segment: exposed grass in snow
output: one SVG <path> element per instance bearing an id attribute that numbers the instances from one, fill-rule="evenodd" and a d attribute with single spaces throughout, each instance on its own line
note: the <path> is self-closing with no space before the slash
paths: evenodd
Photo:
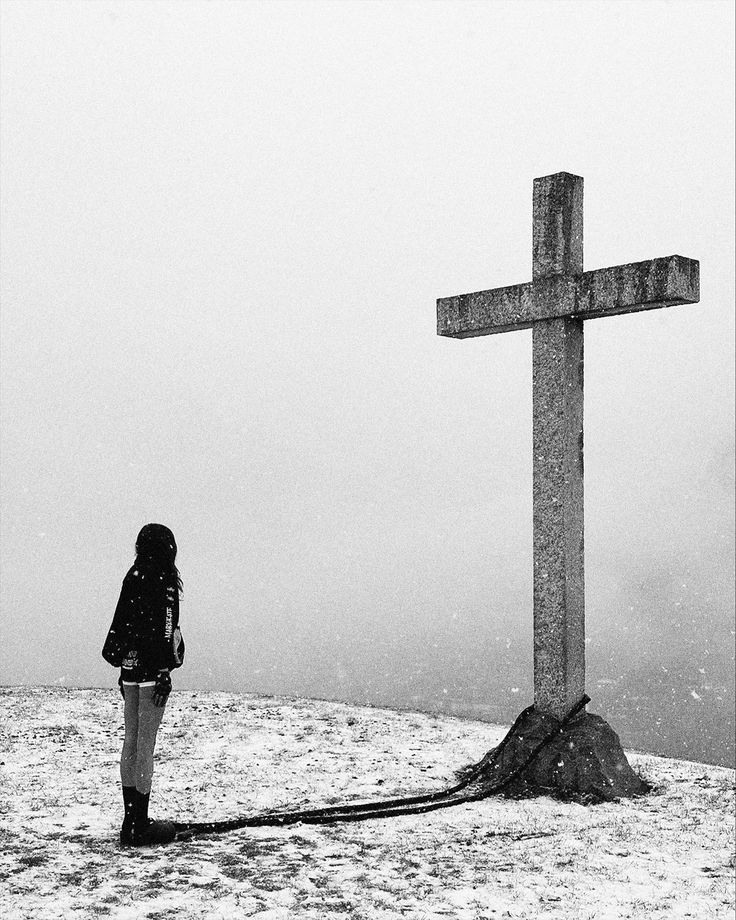
<path id="1" fill-rule="evenodd" d="M 2 688 L 0 914 L 9 920 L 79 917 L 117 920 L 257 917 L 261 920 L 337 920 L 543 918 L 573 920 L 732 918 L 734 897 L 734 770 L 631 753 L 630 762 L 655 786 L 655 794 L 639 799 L 590 807 L 544 799 L 516 801 L 495 798 L 420 815 L 345 824 L 251 829 L 144 850 L 119 849 L 117 839 L 122 812 L 118 767 L 122 733 L 122 701 L 116 690 L 83 690 Z M 432 791 L 452 783 L 457 769 L 477 760 L 503 736 L 504 728 L 454 718 L 359 707 L 330 702 L 253 697 L 229 693 L 175 692 L 169 701 L 158 742 L 151 814 L 181 820 L 213 820 L 269 810 Z"/>

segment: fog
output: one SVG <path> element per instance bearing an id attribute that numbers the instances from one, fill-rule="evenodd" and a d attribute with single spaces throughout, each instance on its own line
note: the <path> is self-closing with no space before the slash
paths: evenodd
<path id="1" fill-rule="evenodd" d="M 339 3 L 6 2 L 2 26 L 2 550 L 0 683 L 114 686 L 115 674 L 99 655 L 140 526 L 165 522 L 178 537 L 187 657 L 174 686 L 334 698 L 510 721 L 532 698 L 531 332 L 456 341 L 435 334 L 435 298 L 531 279 L 531 180 L 564 169 L 585 179 L 585 269 L 678 253 L 701 261 L 701 303 L 588 322 L 585 326 L 586 595 L 589 708 L 610 720 L 627 746 L 733 766 L 733 332 L 733 7 L 725 3 Z"/>

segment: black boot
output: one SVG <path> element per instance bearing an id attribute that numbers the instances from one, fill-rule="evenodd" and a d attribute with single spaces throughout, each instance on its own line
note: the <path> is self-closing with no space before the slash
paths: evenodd
<path id="1" fill-rule="evenodd" d="M 124 804 L 124 818 L 120 833 L 120 846 L 129 846 L 133 845 L 133 831 L 136 787 L 123 785 L 122 789 Z"/>
<path id="2" fill-rule="evenodd" d="M 169 821 L 154 821 L 148 817 L 148 809 L 150 793 L 143 794 L 136 789 L 135 798 L 135 806 L 133 828 L 133 838 L 132 842 L 134 846 L 143 846 L 161 844 L 172 842 L 176 835 L 175 825 Z"/>

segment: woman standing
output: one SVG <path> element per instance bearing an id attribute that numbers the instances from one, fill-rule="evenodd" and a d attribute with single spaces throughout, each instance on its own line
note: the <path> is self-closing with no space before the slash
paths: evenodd
<path id="1" fill-rule="evenodd" d="M 157 734 L 171 686 L 170 670 L 182 665 L 184 646 L 178 626 L 181 580 L 175 562 L 177 547 L 172 531 L 161 524 L 147 524 L 141 529 L 136 542 L 136 560 L 124 579 L 120 596 L 102 654 L 108 662 L 121 669 L 119 684 L 125 703 L 125 735 L 120 765 L 124 806 L 124 818 L 120 834 L 120 844 L 137 846 L 169 842 L 175 838 L 175 825 L 169 821 L 154 821 L 147 817 L 153 770 L 153 756 Z"/>

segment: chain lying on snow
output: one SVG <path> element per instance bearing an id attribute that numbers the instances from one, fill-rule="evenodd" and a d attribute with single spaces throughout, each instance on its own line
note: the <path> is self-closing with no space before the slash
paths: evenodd
<path id="1" fill-rule="evenodd" d="M 481 799 L 500 791 L 509 785 L 525 771 L 547 744 L 551 743 L 567 724 L 591 699 L 584 694 L 553 730 L 546 735 L 521 765 L 493 784 L 477 791 L 460 793 L 473 783 L 483 771 L 497 761 L 521 721 L 533 707 L 524 710 L 496 748 L 486 754 L 460 782 L 443 790 L 413 796 L 376 800 L 372 802 L 336 805 L 312 809 L 287 812 L 269 812 L 254 816 L 209 822 L 176 822 L 177 839 L 182 840 L 201 835 L 225 832 L 249 827 L 272 826 L 284 826 L 297 823 L 310 823 L 314 824 L 366 820 L 376 818 L 423 813 Z"/>

